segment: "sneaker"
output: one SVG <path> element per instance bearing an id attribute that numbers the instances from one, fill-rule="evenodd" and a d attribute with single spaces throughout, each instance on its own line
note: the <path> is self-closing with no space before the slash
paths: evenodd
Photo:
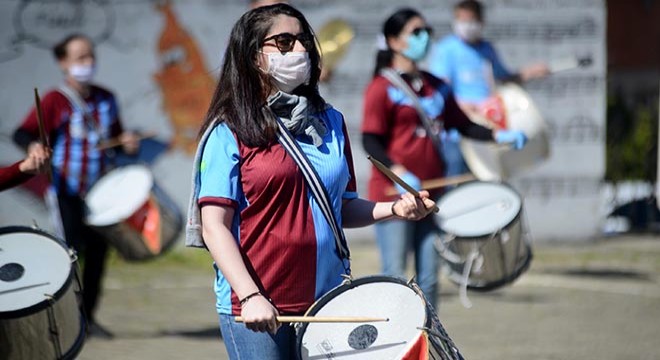
<path id="1" fill-rule="evenodd" d="M 106 329 L 96 322 L 90 322 L 88 325 L 87 331 L 87 335 L 90 337 L 94 337 L 107 340 L 110 340 L 114 338 L 114 334 L 108 330 Z"/>

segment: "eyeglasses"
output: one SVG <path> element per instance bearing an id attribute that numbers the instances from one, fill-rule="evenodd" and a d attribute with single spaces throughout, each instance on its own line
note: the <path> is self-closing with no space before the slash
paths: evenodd
<path id="1" fill-rule="evenodd" d="M 310 34 L 305 32 L 295 35 L 288 33 L 282 33 L 271 36 L 263 40 L 264 46 L 267 45 L 274 46 L 271 44 L 264 44 L 268 41 L 273 40 L 275 41 L 275 45 L 282 54 L 292 51 L 295 46 L 296 39 L 302 44 L 304 48 L 308 50 L 314 47 L 314 37 Z"/>
<path id="2" fill-rule="evenodd" d="M 433 28 L 429 26 L 425 26 L 427 27 L 420 27 L 413 29 L 411 33 L 416 36 L 417 36 L 422 32 L 424 31 L 428 33 L 430 37 L 433 33 Z"/>

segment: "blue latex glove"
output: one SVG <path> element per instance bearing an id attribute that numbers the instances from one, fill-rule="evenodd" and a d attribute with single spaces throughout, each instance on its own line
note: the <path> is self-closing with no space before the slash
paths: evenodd
<path id="1" fill-rule="evenodd" d="M 501 144 L 510 144 L 515 150 L 519 150 L 524 147 L 528 140 L 526 135 L 522 131 L 518 130 L 498 130 L 495 134 L 495 139 L 496 143 Z"/>
<path id="2" fill-rule="evenodd" d="M 415 176 L 415 175 L 408 171 L 406 171 L 403 175 L 399 176 L 401 179 L 409 185 L 416 190 L 421 190 L 421 183 L 418 177 Z M 402 187 L 400 185 L 396 184 L 396 188 L 399 193 L 402 194 L 407 193 L 407 190 L 406 190 Z"/>

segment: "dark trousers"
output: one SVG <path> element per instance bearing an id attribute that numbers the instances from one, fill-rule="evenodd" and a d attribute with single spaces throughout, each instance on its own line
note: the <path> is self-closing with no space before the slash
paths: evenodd
<path id="1" fill-rule="evenodd" d="M 62 224 L 65 236 L 66 242 L 76 250 L 79 257 L 84 261 L 82 281 L 83 289 L 83 300 L 84 310 L 89 322 L 93 322 L 95 310 L 101 290 L 101 282 L 105 268 L 106 257 L 108 246 L 104 240 L 92 229 L 84 224 L 84 202 L 79 196 L 57 195 Z"/>

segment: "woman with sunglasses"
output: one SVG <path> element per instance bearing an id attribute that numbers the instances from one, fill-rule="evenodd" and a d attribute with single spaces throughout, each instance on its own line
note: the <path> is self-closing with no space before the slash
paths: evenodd
<path id="1" fill-rule="evenodd" d="M 363 226 L 395 216 L 413 220 L 427 216 L 434 203 L 424 191 L 420 200 L 408 195 L 388 202 L 375 203 L 357 198 L 349 141 L 341 113 L 326 104 L 318 92 L 320 58 L 312 30 L 301 13 L 289 5 L 279 4 L 255 9 L 244 14 L 233 27 L 219 81 L 204 124 L 195 161 L 193 191 L 187 229 L 187 245 L 207 248 L 212 256 L 216 273 L 215 289 L 221 330 L 230 359 L 291 359 L 295 352 L 295 330 L 290 325 L 277 323 L 277 315 L 301 315 L 322 295 L 341 283 L 350 266 L 348 259 L 341 256 L 329 223 L 324 217 L 295 161 L 277 139 L 278 120 L 288 129 L 316 172 L 328 195 L 331 210 L 342 227 Z M 241 315 L 245 323 L 236 323 L 234 317 Z"/>
<path id="2" fill-rule="evenodd" d="M 426 55 L 430 45 L 431 29 L 418 11 L 406 7 L 392 14 L 383 25 L 381 48 L 378 52 L 374 76 L 365 93 L 362 132 L 363 145 L 367 153 L 382 162 L 409 184 L 419 190 L 422 181 L 442 177 L 444 173 L 441 141 L 438 136 L 442 128 L 455 128 L 465 136 L 479 140 L 512 143 L 514 147 L 522 147 L 526 141 L 524 134 L 518 131 L 494 131 L 471 122 L 459 108 L 448 85 L 426 72 L 419 70 L 418 64 Z M 427 298 L 434 306 L 437 302 L 439 257 L 434 247 L 434 241 L 437 236 L 437 228 L 432 216 L 417 222 L 411 222 L 404 219 L 394 218 L 375 224 L 377 242 L 381 253 L 382 272 L 387 275 L 404 277 L 408 250 L 414 250 L 416 280 Z M 369 182 L 369 199 L 373 201 L 391 201 L 397 197 L 387 193 L 393 187 L 393 183 L 374 167 Z M 437 190 L 431 192 L 431 197 L 436 198 L 442 194 Z M 399 193 L 405 193 L 404 189 L 397 187 Z"/>

